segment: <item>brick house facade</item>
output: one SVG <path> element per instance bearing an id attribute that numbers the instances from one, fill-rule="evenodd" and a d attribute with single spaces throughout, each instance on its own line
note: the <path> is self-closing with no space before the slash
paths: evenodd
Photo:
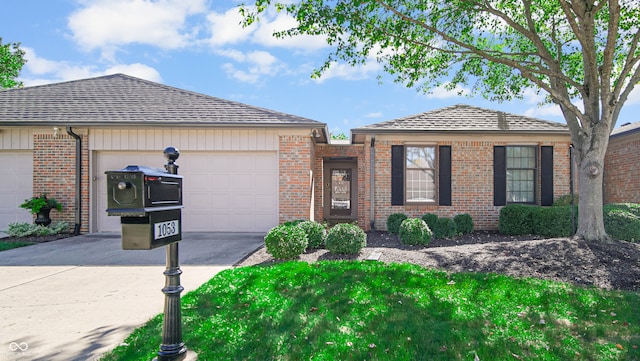
<path id="1" fill-rule="evenodd" d="M 461 213 L 470 213 L 477 229 L 496 229 L 500 208 L 511 201 L 547 205 L 554 199 L 569 192 L 569 131 L 565 125 L 486 109 L 459 105 L 354 129 L 348 142 L 330 142 L 325 123 L 186 91 L 119 74 L 109 76 L 0 92 L 0 162 L 19 157 L 27 166 L 14 162 L 9 171 L 24 176 L 0 195 L 8 200 L 0 210 L 0 226 L 4 227 L 23 211 L 17 207 L 25 197 L 45 193 L 64 204 L 63 212 L 51 214 L 53 219 L 76 225 L 81 233 L 120 231 L 119 219 L 107 216 L 105 171 L 121 169 L 130 164 L 163 167 L 162 148 L 171 145 L 181 150 L 179 174 L 184 175 L 183 231 L 237 231 L 264 232 L 277 224 L 291 220 L 310 219 L 322 222 L 355 222 L 365 230 L 386 230 L 386 219 L 390 214 L 400 212 L 416 218 L 430 212 L 449 218 Z M 510 150 L 526 152 L 527 167 L 509 168 L 506 155 Z M 430 154 L 419 159 L 423 167 L 407 166 L 411 148 Z M 80 179 L 78 183 L 76 153 L 81 143 Z M 425 192 L 429 197 L 417 201 L 411 192 Z M 526 174 L 526 178 L 514 180 L 510 173 Z M 79 209 L 76 194 L 78 185 L 81 189 Z M 527 189 L 515 189 L 512 183 Z M 80 136 L 79 144 L 72 134 Z"/>
<path id="2" fill-rule="evenodd" d="M 614 130 L 611 134 L 607 151 L 605 157 L 603 198 L 605 204 L 612 203 L 640 203 L 640 184 L 638 154 L 640 150 L 640 122 L 630 124 L 626 124 Z"/>

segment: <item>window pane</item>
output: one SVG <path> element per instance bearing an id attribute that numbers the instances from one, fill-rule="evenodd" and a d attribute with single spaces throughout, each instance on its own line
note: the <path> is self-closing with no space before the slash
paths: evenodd
<path id="1" fill-rule="evenodd" d="M 408 202 L 431 202 L 435 201 L 435 147 L 429 146 L 422 147 L 412 146 L 406 147 L 406 172 L 405 176 L 406 187 L 406 191 L 405 195 Z"/>
<path id="2" fill-rule="evenodd" d="M 416 202 L 430 202 L 435 201 L 435 171 L 431 170 L 421 170 L 407 169 L 406 174 L 406 195 L 407 201 Z"/>
<path id="3" fill-rule="evenodd" d="M 535 200 L 534 184 L 535 184 L 534 180 L 535 170 L 511 170 L 507 172 L 507 198 L 508 202 L 523 203 L 533 203 Z"/>
<path id="4" fill-rule="evenodd" d="M 435 168 L 435 147 L 407 147 L 406 150 L 407 154 L 406 161 L 407 161 L 406 168 L 427 168 L 431 169 Z"/>

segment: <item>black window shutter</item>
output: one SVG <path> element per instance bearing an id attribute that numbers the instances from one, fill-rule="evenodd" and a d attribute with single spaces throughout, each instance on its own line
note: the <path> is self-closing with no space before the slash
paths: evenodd
<path id="1" fill-rule="evenodd" d="M 439 186 L 438 193 L 439 205 L 444 206 L 451 206 L 452 202 L 451 185 L 451 146 L 439 146 L 439 159 L 438 172 Z"/>
<path id="2" fill-rule="evenodd" d="M 541 161 L 540 165 L 541 179 L 541 206 L 551 206 L 553 203 L 554 184 L 553 179 L 554 178 L 553 171 L 553 146 L 541 146 Z"/>
<path id="3" fill-rule="evenodd" d="M 391 205 L 404 205 L 404 171 L 405 153 L 405 149 L 403 145 L 391 145 Z"/>
<path id="4" fill-rule="evenodd" d="M 501 206 L 506 205 L 506 148 L 503 146 L 495 146 L 494 149 L 494 206 Z"/>

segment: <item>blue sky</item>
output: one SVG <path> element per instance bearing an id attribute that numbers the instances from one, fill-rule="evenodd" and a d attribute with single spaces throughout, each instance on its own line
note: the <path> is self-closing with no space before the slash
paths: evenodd
<path id="1" fill-rule="evenodd" d="M 555 121 L 565 122 L 556 106 L 537 106 L 541 98 L 531 91 L 526 93 L 523 100 L 506 103 L 493 103 L 478 97 L 470 98 L 436 88 L 432 94 L 424 94 L 395 83 L 383 76 L 382 85 L 376 77 L 382 73 L 381 66 L 374 62 L 355 68 L 339 63 L 320 79 L 310 79 L 311 71 L 322 64 L 329 50 L 321 38 L 299 38 L 279 40 L 272 37 L 273 31 L 287 28 L 293 20 L 281 14 L 270 14 L 258 25 L 245 30 L 238 26 L 237 1 L 227 0 L 21 0 L 4 3 L 0 32 L 3 43 L 18 42 L 27 53 L 28 60 L 19 77 L 28 86 L 99 76 L 116 73 L 123 73 L 187 90 L 305 117 L 326 123 L 332 133 L 347 133 L 353 128 L 462 103 Z M 619 117 L 618 124 L 640 121 L 640 86 L 636 88 Z"/>

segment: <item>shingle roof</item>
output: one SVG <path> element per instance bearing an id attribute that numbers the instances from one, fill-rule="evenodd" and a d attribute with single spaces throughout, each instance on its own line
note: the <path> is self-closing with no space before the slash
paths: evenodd
<path id="1" fill-rule="evenodd" d="M 626 123 L 615 129 L 611 132 L 611 138 L 614 138 L 632 134 L 640 131 L 640 122 L 635 122 L 633 123 Z"/>
<path id="2" fill-rule="evenodd" d="M 252 106 L 168 86 L 121 74 L 115 74 L 101 77 L 30 87 L 0 91 L 0 124 L 30 126 L 49 125 L 56 123 L 73 126 L 104 125 L 176 125 L 285 126 L 309 126 L 321 129 L 325 124 L 310 119 Z"/>
<path id="3" fill-rule="evenodd" d="M 360 133 L 413 132 L 466 132 L 475 133 L 479 132 L 516 133 L 569 133 L 568 127 L 564 124 L 518 115 L 466 105 L 460 104 L 419 114 L 387 121 L 366 126 L 351 130 L 355 134 Z"/>

